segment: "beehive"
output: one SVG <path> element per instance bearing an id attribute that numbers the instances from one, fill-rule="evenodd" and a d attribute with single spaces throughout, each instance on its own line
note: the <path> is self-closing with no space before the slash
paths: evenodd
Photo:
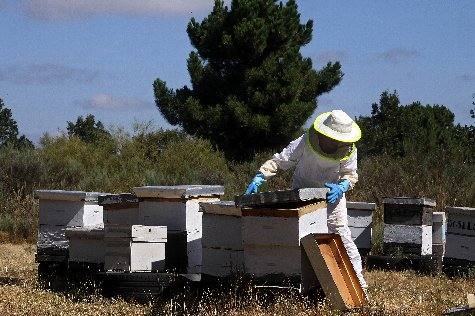
<path id="1" fill-rule="evenodd" d="M 155 271 L 159 272 L 165 270 L 165 247 L 167 240 L 167 228 L 163 226 L 154 226 L 132 225 L 131 227 L 117 226 L 110 226 L 105 228 L 105 236 L 104 240 L 105 246 L 105 257 L 104 270 L 109 271 L 136 272 Z"/>
<path id="2" fill-rule="evenodd" d="M 37 245 L 37 261 L 67 261 L 69 244 L 65 233 L 67 227 L 81 227 L 103 225 L 103 208 L 97 204 L 98 196 L 104 193 L 77 191 L 51 190 L 35 190 L 35 198 L 39 199 L 39 221 Z"/>
<path id="3" fill-rule="evenodd" d="M 281 209 L 283 208 L 267 209 L 249 209 L 243 208 L 243 224 L 242 228 L 245 272 L 253 276 L 258 277 L 269 275 L 276 274 L 288 276 L 300 276 L 300 238 L 310 233 L 328 233 L 326 202 L 317 202 L 300 207 Z"/>
<path id="4" fill-rule="evenodd" d="M 373 213 L 376 208 L 376 203 L 358 202 L 353 202 L 347 201 L 346 206 L 347 204 L 348 225 L 350 229 L 352 237 L 357 247 L 361 254 L 368 254 L 371 249 L 372 241 L 372 233 Z"/>
<path id="5" fill-rule="evenodd" d="M 236 207 L 234 202 L 230 201 L 218 201 L 216 202 L 200 203 L 200 211 L 203 213 L 202 218 L 202 273 L 207 275 L 219 277 L 224 277 L 243 272 L 244 268 L 244 260 L 241 229 L 242 219 L 241 207 Z"/>
<path id="6" fill-rule="evenodd" d="M 446 243 L 445 256 L 448 258 L 463 260 L 473 263 L 475 262 L 475 208 L 465 207 L 448 207 L 445 209 L 447 216 L 447 222 Z"/>
<path id="7" fill-rule="evenodd" d="M 140 224 L 139 219 L 139 199 L 135 195 L 128 193 L 124 193 L 120 194 L 112 194 L 100 196 L 98 200 L 99 205 L 103 206 L 104 218 L 104 226 L 110 226 L 112 225 L 117 226 L 127 226 L 136 225 Z"/>
<path id="8" fill-rule="evenodd" d="M 422 198 L 413 198 L 398 197 L 394 198 L 386 198 L 383 200 L 384 214 L 384 228 L 383 237 L 384 251 L 386 254 L 399 253 L 423 256 L 432 254 L 432 211 L 436 204 L 433 200 Z"/>
<path id="9" fill-rule="evenodd" d="M 66 235 L 69 241 L 69 262 L 80 263 L 91 263 L 100 265 L 104 264 L 105 249 L 104 244 L 104 228 L 101 224 L 96 226 L 76 227 L 66 228 Z"/>
<path id="10" fill-rule="evenodd" d="M 147 225 L 166 226 L 168 231 L 167 256 L 167 268 L 175 270 L 182 273 L 193 274 L 197 274 L 201 273 L 202 256 L 201 248 L 202 226 L 202 214 L 199 210 L 199 202 L 207 202 L 218 201 L 220 196 L 224 195 L 224 187 L 220 186 L 206 185 L 181 185 L 177 186 L 152 186 L 138 187 L 134 188 L 134 192 L 139 199 L 139 222 Z"/>

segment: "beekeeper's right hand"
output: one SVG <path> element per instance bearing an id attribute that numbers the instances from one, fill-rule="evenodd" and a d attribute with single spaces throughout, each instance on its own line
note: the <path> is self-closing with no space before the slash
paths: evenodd
<path id="1" fill-rule="evenodd" d="M 249 184 L 245 193 L 245 195 L 256 193 L 259 191 L 259 187 L 266 181 L 264 175 L 260 172 L 258 172 L 253 179 L 250 184 Z"/>

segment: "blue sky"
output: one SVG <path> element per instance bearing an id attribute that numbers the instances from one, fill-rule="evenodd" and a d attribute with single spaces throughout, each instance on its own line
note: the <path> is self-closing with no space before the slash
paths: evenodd
<path id="1" fill-rule="evenodd" d="M 93 114 L 107 125 L 121 126 L 130 130 L 134 122 L 152 121 L 156 126 L 170 128 L 154 105 L 152 83 L 158 77 L 166 81 L 170 87 L 177 88 L 189 83 L 189 78 L 186 68 L 186 57 L 192 49 L 186 33 L 186 24 L 192 16 L 200 20 L 211 10 L 212 1 L 205 0 L 74 0 L 0 0 L 0 96 L 12 110 L 22 132 L 35 141 L 45 132 L 56 134 L 79 115 Z M 315 68 L 319 68 L 330 60 L 340 60 L 345 74 L 342 83 L 329 93 L 320 97 L 318 112 L 341 107 L 352 116 L 367 115 L 383 90 L 397 90 L 403 104 L 418 100 L 425 104 L 444 104 L 455 113 L 457 123 L 470 124 L 469 112 L 475 89 L 475 1 L 329 1 L 297 0 L 303 21 L 314 19 L 313 41 L 301 50 L 304 55 L 313 58 Z"/>

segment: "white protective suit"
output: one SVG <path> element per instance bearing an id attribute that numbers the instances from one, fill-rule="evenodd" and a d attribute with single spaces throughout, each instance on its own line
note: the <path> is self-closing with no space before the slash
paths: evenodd
<path id="1" fill-rule="evenodd" d="M 279 153 L 275 154 L 272 159 L 264 163 L 259 170 L 264 176 L 267 179 L 275 175 L 279 169 L 286 170 L 295 166 L 295 171 L 293 177 L 293 188 L 318 187 L 324 187 L 325 182 L 338 183 L 339 180 L 346 179 L 350 181 L 350 190 L 358 180 L 357 169 L 357 156 L 356 147 L 354 147 L 350 155 L 341 161 L 330 159 L 317 152 L 310 144 L 308 132 L 297 139 L 293 141 Z M 327 205 L 328 215 L 327 222 L 329 232 L 339 234 L 346 249 L 353 266 L 363 288 L 368 288 L 362 273 L 362 266 L 361 257 L 355 244 L 351 237 L 351 233 L 348 226 L 346 202 L 345 194 L 335 203 Z"/>

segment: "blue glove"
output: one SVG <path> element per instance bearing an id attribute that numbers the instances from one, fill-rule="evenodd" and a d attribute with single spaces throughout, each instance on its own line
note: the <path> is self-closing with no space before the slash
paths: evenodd
<path id="1" fill-rule="evenodd" d="M 247 188 L 245 195 L 256 193 L 259 191 L 259 187 L 266 181 L 263 174 L 259 172 L 260 173 L 257 173 Z"/>
<path id="2" fill-rule="evenodd" d="M 346 179 L 341 181 L 337 184 L 331 183 L 325 183 L 325 187 L 329 188 L 330 190 L 326 195 L 326 199 L 328 203 L 334 203 L 343 196 L 343 193 L 347 192 L 350 184 L 348 180 L 347 181 Z"/>

